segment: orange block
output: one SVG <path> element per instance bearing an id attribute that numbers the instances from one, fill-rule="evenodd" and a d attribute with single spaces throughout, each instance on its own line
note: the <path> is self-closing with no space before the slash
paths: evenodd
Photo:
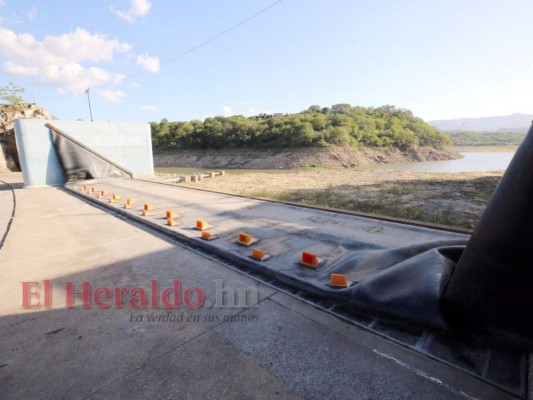
<path id="1" fill-rule="evenodd" d="M 346 288 L 349 286 L 349 282 L 344 274 L 331 274 L 330 277 L 330 286 L 340 288 Z"/>
<path id="2" fill-rule="evenodd" d="M 203 231 L 209 228 L 209 226 L 206 221 L 200 219 L 196 221 L 196 224 L 195 229 L 202 231 Z"/>
<path id="3" fill-rule="evenodd" d="M 91 192 L 93 192 L 97 191 L 99 190 L 93 187 L 91 188 Z"/>
<path id="4" fill-rule="evenodd" d="M 166 224 L 166 225 L 171 226 L 177 225 L 177 222 L 172 219 L 167 217 Z"/>
<path id="5" fill-rule="evenodd" d="M 85 185 L 84 185 L 82 189 L 83 190 L 88 190 L 89 188 L 89 186 Z"/>
<path id="6" fill-rule="evenodd" d="M 169 219 L 177 218 L 177 214 L 174 212 L 170 210 L 167 210 L 166 213 L 166 218 Z"/>
<path id="7" fill-rule="evenodd" d="M 134 203 L 134 201 L 130 198 L 126 199 L 126 200 L 124 204 L 124 208 L 127 209 L 131 207 Z"/>
<path id="8" fill-rule="evenodd" d="M 263 251 L 257 248 L 253 248 L 252 251 L 251 256 L 252 258 L 260 261 L 264 261 L 269 258 L 270 258 L 270 255 L 267 254 Z"/>
<path id="9" fill-rule="evenodd" d="M 239 233 L 237 239 L 237 243 L 243 245 L 248 246 L 257 241 L 255 238 L 254 238 L 249 234 L 243 233 Z"/>
<path id="10" fill-rule="evenodd" d="M 141 216 L 146 216 L 144 217 L 151 215 L 149 211 L 143 209 L 141 212 Z"/>
<path id="11" fill-rule="evenodd" d="M 207 231 L 202 231 L 201 234 L 201 239 L 206 240 L 211 240 L 215 239 L 215 235 L 214 235 Z"/>
<path id="12" fill-rule="evenodd" d="M 316 254 L 304 251 L 302 253 L 301 261 L 300 259 L 300 264 L 304 266 L 316 269 L 321 264 L 322 260 L 318 258 Z"/>
<path id="13" fill-rule="evenodd" d="M 144 209 L 145 211 L 149 211 L 153 210 L 153 206 L 149 204 L 145 203 L 144 205 Z"/>
<path id="14" fill-rule="evenodd" d="M 120 200 L 121 200 L 121 196 L 117 194 L 113 194 L 110 200 L 108 201 L 111 203 L 116 202 Z"/>

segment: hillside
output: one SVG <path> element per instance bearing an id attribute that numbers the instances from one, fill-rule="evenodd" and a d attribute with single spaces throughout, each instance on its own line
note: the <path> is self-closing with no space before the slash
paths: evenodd
<path id="1" fill-rule="evenodd" d="M 450 132 L 448 134 L 452 142 L 453 146 L 492 146 L 515 147 L 519 146 L 526 136 L 526 132 L 507 132 L 501 131 L 497 132 L 461 131 L 456 131 Z"/>
<path id="2" fill-rule="evenodd" d="M 411 111 L 390 106 L 375 108 L 353 107 L 347 104 L 337 104 L 330 108 L 315 106 L 296 114 L 261 115 L 248 118 L 241 116 L 207 118 L 203 121 L 195 120 L 188 122 L 170 122 L 164 118 L 161 122 L 151 122 L 153 146 L 156 152 L 167 152 L 173 150 L 199 150 L 246 149 L 265 150 L 310 147 L 326 147 L 330 145 L 345 145 L 357 148 L 389 148 L 407 149 L 427 146 L 442 149 L 450 145 L 449 137 L 429 125 L 421 119 L 414 116 Z"/>
<path id="3" fill-rule="evenodd" d="M 533 115 L 527 114 L 514 113 L 506 116 L 494 116 L 478 118 L 466 118 L 442 120 L 437 120 L 429 121 L 428 124 L 437 129 L 447 132 L 485 131 L 496 132 L 494 131 L 517 132 L 526 132 L 530 126 L 533 119 Z"/>

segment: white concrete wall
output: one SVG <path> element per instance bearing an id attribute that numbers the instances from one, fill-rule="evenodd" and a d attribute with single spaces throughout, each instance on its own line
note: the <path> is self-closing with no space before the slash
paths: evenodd
<path id="1" fill-rule="evenodd" d="M 25 187 L 54 186 L 60 186 L 64 184 L 64 179 L 52 141 L 51 131 L 44 124 L 50 123 L 62 131 L 121 166 L 133 172 L 135 177 L 145 177 L 154 175 L 150 124 L 73 121 L 66 121 L 56 120 L 50 121 L 39 119 L 18 119 L 14 122 L 19 156 L 24 179 Z"/>

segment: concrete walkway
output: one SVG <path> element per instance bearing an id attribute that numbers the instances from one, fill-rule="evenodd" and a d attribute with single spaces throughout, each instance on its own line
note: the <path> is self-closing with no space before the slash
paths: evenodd
<path id="1" fill-rule="evenodd" d="M 512 396 L 455 369 L 434 361 L 340 320 L 193 252 L 142 230 L 87 204 L 59 189 L 20 189 L 16 191 L 17 212 L 0 254 L 0 399 L 63 399 L 146 399 L 273 399 L 325 399 L 508 399 Z M 232 289 L 247 289 L 251 300 L 240 307 L 160 309 L 134 309 L 122 298 L 121 307 L 99 308 L 94 304 L 84 309 L 78 299 L 76 308 L 66 308 L 66 282 L 73 282 L 76 291 L 81 291 L 83 282 L 89 282 L 93 292 L 98 287 L 140 287 L 148 290 L 155 279 L 162 290 L 180 279 L 182 288 L 199 287 L 205 294 L 206 302 L 216 303 L 217 285 Z M 43 291 L 43 280 L 52 280 L 51 308 L 23 309 L 23 282 L 39 282 Z M 12 206 L 7 190 L 0 190 L 0 229 L 4 226 L 6 210 Z M 20 184 L 21 174 L 5 174 L 0 179 Z"/>

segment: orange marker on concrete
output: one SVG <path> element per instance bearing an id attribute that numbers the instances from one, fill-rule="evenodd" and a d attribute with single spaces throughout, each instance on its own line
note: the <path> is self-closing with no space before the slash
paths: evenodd
<path id="1" fill-rule="evenodd" d="M 330 277 L 330 286 L 336 288 L 346 288 L 349 286 L 350 282 L 349 282 L 344 274 L 331 274 Z"/>
<path id="2" fill-rule="evenodd" d="M 178 223 L 171 218 L 167 218 L 166 223 L 166 225 L 170 226 L 174 226 L 178 224 Z"/>
<path id="3" fill-rule="evenodd" d="M 251 257 L 259 261 L 264 261 L 269 258 L 270 258 L 270 255 L 267 254 L 263 251 L 257 248 L 253 248 L 252 250 Z"/>
<path id="4" fill-rule="evenodd" d="M 254 243 L 257 242 L 257 239 L 253 238 L 250 234 L 243 233 L 239 233 L 237 239 L 237 243 L 245 246 L 249 246 Z"/>
<path id="5" fill-rule="evenodd" d="M 124 204 L 124 208 L 127 209 L 131 207 L 134 203 L 133 199 L 130 198 L 126 199 L 126 200 Z"/>
<path id="6" fill-rule="evenodd" d="M 145 202 L 144 207 L 143 209 L 146 211 L 150 211 L 153 210 L 153 206 L 147 203 L 146 204 Z"/>
<path id="7" fill-rule="evenodd" d="M 303 251 L 301 257 L 300 264 L 306 267 L 317 269 L 323 261 L 322 259 L 318 258 L 316 254 L 305 251 Z"/>
<path id="8" fill-rule="evenodd" d="M 178 215 L 174 212 L 170 210 L 167 210 L 166 213 L 166 217 L 167 219 L 171 218 L 169 219 L 177 218 Z"/>
<path id="9" fill-rule="evenodd" d="M 207 231 L 202 231 L 201 234 L 201 239 L 208 241 L 213 240 L 217 238 L 218 237 L 214 235 Z"/>
<path id="10" fill-rule="evenodd" d="M 202 231 L 203 231 L 209 228 L 211 226 L 205 221 L 200 219 L 196 221 L 196 224 L 195 229 Z"/>
<path id="11" fill-rule="evenodd" d="M 111 199 L 108 201 L 111 203 L 117 202 L 117 201 L 121 200 L 121 196 L 117 194 L 113 194 Z"/>

